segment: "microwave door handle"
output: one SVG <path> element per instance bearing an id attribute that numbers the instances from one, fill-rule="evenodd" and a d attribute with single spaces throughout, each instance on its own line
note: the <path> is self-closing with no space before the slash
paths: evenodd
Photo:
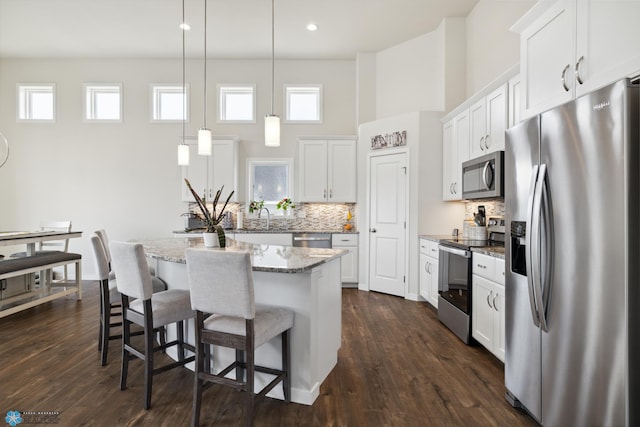
<path id="1" fill-rule="evenodd" d="M 487 161 L 484 166 L 482 174 L 482 179 L 485 186 L 487 190 L 490 190 L 493 183 L 494 178 L 493 173 L 493 169 L 491 166 L 491 161 Z M 490 172 L 490 176 L 489 178 L 487 177 L 488 173 L 489 172 Z"/>
<path id="2" fill-rule="evenodd" d="M 533 322 L 536 327 L 539 327 L 539 317 L 535 302 L 534 281 L 534 272 L 532 260 L 532 247 L 534 223 L 534 197 L 536 193 L 536 188 L 539 166 L 535 164 L 532 169 L 530 188 L 529 192 L 526 224 L 525 247 L 525 262 L 527 273 L 527 284 L 531 313 Z"/>

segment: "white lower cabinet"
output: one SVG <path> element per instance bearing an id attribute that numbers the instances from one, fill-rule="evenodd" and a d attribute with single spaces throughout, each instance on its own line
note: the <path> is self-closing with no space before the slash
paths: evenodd
<path id="1" fill-rule="evenodd" d="M 472 305 L 472 336 L 496 356 L 499 360 L 504 361 L 505 351 L 505 313 L 504 260 L 483 254 L 473 253 L 473 263 L 472 290 L 473 294 Z"/>
<path id="2" fill-rule="evenodd" d="M 358 235 L 354 234 L 332 234 L 332 248 L 343 249 L 348 251 L 348 254 L 341 257 L 341 282 L 344 284 L 357 284 L 359 280 L 358 269 Z"/>
<path id="3" fill-rule="evenodd" d="M 438 255 L 438 243 L 427 239 L 420 239 L 420 272 L 419 276 L 420 280 L 420 287 L 419 291 L 421 296 L 432 305 L 436 308 L 438 307 L 438 283 L 439 275 L 438 270 L 439 266 Z"/>

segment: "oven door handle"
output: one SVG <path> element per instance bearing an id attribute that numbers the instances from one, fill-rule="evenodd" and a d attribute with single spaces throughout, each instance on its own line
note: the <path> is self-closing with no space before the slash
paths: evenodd
<path id="1" fill-rule="evenodd" d="M 449 247 L 447 246 L 439 245 L 439 250 L 442 251 L 450 253 L 467 258 L 471 258 L 471 254 L 470 251 L 466 251 L 466 250 Z"/>

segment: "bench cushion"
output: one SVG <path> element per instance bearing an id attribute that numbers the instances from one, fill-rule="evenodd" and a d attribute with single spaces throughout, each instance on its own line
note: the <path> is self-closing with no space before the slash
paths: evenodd
<path id="1" fill-rule="evenodd" d="M 72 262 L 81 259 L 81 254 L 57 251 L 51 251 L 30 256 L 4 260 L 0 260 L 0 274 L 4 274 L 46 265 L 64 262 Z"/>

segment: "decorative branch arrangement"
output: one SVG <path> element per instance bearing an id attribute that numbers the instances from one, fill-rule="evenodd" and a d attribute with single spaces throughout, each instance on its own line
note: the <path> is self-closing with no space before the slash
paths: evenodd
<path id="1" fill-rule="evenodd" d="M 226 207 L 234 193 L 234 191 L 231 192 L 228 197 L 219 213 L 216 216 L 216 207 L 222 193 L 224 186 L 217 191 L 212 204 L 212 213 L 207 208 L 205 202 L 192 187 L 188 179 L 185 178 L 185 183 L 193 196 L 198 206 L 201 213 L 199 216 L 201 220 L 203 220 L 205 224 L 205 228 L 202 228 L 205 232 L 210 233 L 216 232 L 218 236 L 220 247 L 224 248 L 226 245 L 226 240 L 224 230 L 220 224 L 219 224 L 222 220 L 224 213 Z"/>

